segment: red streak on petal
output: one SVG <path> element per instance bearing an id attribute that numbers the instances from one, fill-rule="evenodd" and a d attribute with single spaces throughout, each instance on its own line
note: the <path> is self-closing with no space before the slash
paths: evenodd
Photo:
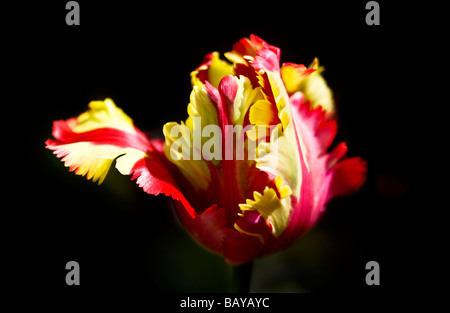
<path id="1" fill-rule="evenodd" d="M 55 121 L 53 127 L 53 136 L 57 139 L 59 144 L 68 144 L 78 142 L 89 142 L 93 144 L 108 144 L 120 147 L 138 149 L 146 152 L 150 145 L 148 138 L 135 127 L 135 133 L 131 133 L 113 128 L 100 128 L 85 132 L 79 133 L 73 132 L 69 126 L 72 120 L 71 118 L 67 121 Z"/>
<path id="2" fill-rule="evenodd" d="M 195 217 L 195 211 L 180 189 L 175 178 L 176 171 L 174 171 L 174 166 L 167 161 L 162 150 L 162 146 L 158 140 L 152 140 L 156 143 L 150 147 L 145 158 L 139 161 L 134 165 L 133 170 L 132 180 L 136 179 L 136 183 L 147 193 L 155 195 L 162 193 L 167 196 L 171 196 L 175 200 L 180 201 L 183 205 L 187 212 L 191 217 Z"/>
<path id="3" fill-rule="evenodd" d="M 220 100 L 218 104 L 218 110 L 219 114 L 218 123 L 222 130 L 222 170 L 222 185 L 220 191 L 220 205 L 225 209 L 227 216 L 227 226 L 232 227 L 238 216 L 237 213 L 241 211 L 238 205 L 243 201 L 240 191 L 238 187 L 235 156 L 230 160 L 226 158 L 226 150 L 231 148 L 234 153 L 234 142 L 232 130 L 231 128 L 225 126 L 233 125 L 231 121 L 233 121 L 232 115 L 233 115 L 234 102 L 237 91 L 237 83 L 234 77 L 229 75 L 222 79 L 219 85 Z M 227 138 L 232 138 L 232 143 L 227 146 Z"/>

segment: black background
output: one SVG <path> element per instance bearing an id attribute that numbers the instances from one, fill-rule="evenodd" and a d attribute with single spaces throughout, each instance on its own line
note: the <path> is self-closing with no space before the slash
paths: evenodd
<path id="1" fill-rule="evenodd" d="M 361 156 L 368 161 L 367 182 L 357 194 L 331 201 L 321 222 L 293 248 L 282 255 L 261 263 L 254 291 L 283 291 L 283 280 L 302 287 L 293 291 L 369 292 L 401 290 L 411 286 L 411 236 L 408 231 L 408 217 L 414 215 L 418 192 L 414 182 L 413 170 L 417 160 L 414 144 L 420 136 L 411 112 L 415 98 L 410 96 L 411 54 L 410 41 L 416 31 L 405 26 L 410 14 L 407 7 L 381 1 L 381 26 L 368 26 L 365 22 L 365 1 L 297 2 L 172 2 L 141 4 L 128 1 L 95 3 L 79 0 L 81 26 L 66 26 L 65 0 L 57 4 L 37 3 L 18 5 L 6 11 L 8 32 L 4 27 L 4 45 L 8 100 L 4 113 L 8 122 L 8 144 L 15 148 L 4 152 L 5 157 L 16 160 L 6 171 L 10 191 L 6 196 L 4 214 L 7 272 L 13 292 L 38 295 L 45 300 L 48 295 L 81 300 L 91 295 L 117 293 L 190 292 L 226 292 L 229 269 L 219 258 L 203 251 L 179 227 L 166 198 L 146 195 L 134 183 L 112 170 L 101 187 L 71 173 L 44 147 L 44 141 L 51 136 L 52 121 L 76 116 L 87 109 L 88 101 L 110 97 L 131 117 L 139 128 L 160 137 L 165 122 L 185 120 L 191 86 L 189 73 L 198 66 L 204 55 L 212 51 L 229 52 L 234 42 L 253 33 L 281 49 L 281 61 L 308 64 L 317 56 L 326 69 L 324 75 L 335 94 L 338 117 L 337 142 L 345 140 L 349 147 L 348 156 Z M 365 263 L 373 259 L 381 265 L 381 286 L 366 286 L 365 281 Z M 65 264 L 72 260 L 79 261 L 81 269 L 81 286 L 65 285 Z M 263 270 L 276 271 L 282 267 L 281 279 L 264 280 Z M 301 252 L 316 255 L 317 259 L 302 259 Z M 6 205 L 9 198 L 14 205 Z"/>

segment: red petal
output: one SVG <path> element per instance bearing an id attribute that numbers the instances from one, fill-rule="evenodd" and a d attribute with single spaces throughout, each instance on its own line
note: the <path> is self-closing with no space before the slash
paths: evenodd
<path id="1" fill-rule="evenodd" d="M 189 214 L 193 215 L 194 210 L 180 191 L 175 181 L 174 175 L 178 173 L 165 157 L 163 150 L 163 140 L 150 140 L 132 124 L 131 120 L 109 99 L 103 102 L 90 102 L 90 111 L 77 118 L 72 118 L 65 121 L 54 121 L 52 133 L 56 140 L 46 140 L 46 148 L 53 150 L 57 157 L 62 158 L 66 166 L 79 175 L 87 175 L 87 178 L 101 183 L 106 176 L 113 161 L 116 160 L 116 168 L 124 175 L 132 174 L 132 180 L 136 179 L 137 184 L 147 193 L 157 195 L 162 193 L 182 202 Z M 81 119 L 87 119 L 99 124 L 95 126 L 107 126 L 79 132 L 74 131 Z M 117 128 L 108 127 L 117 124 Z M 105 111 L 102 116 L 98 111 Z"/>
<path id="2" fill-rule="evenodd" d="M 257 210 L 251 211 L 253 210 L 248 210 L 244 212 L 243 217 L 238 219 L 235 224 L 236 229 L 237 229 L 242 233 L 258 238 L 262 243 L 268 243 L 273 237 L 271 230 L 271 226 L 267 224 L 266 220 L 265 220 Z"/>
<path id="3" fill-rule="evenodd" d="M 157 195 L 162 193 L 167 196 L 171 196 L 175 200 L 181 201 L 183 205 L 192 218 L 195 216 L 195 211 L 188 201 L 179 189 L 174 177 L 175 168 L 166 160 L 163 150 L 163 145 L 162 140 L 152 140 L 152 148 L 147 152 L 147 156 L 143 159 L 137 162 L 133 168 L 132 180 L 136 179 L 136 183 L 146 192 L 150 194 Z"/>
<path id="4" fill-rule="evenodd" d="M 308 101 L 304 101 L 303 93 L 298 92 L 291 96 L 290 101 L 294 122 L 298 135 L 304 143 L 306 151 L 299 150 L 301 154 L 303 179 L 299 198 L 291 201 L 297 204 L 289 220 L 287 228 L 274 244 L 272 248 L 279 249 L 291 243 L 314 225 L 324 211 L 326 202 L 335 196 L 346 194 L 358 189 L 364 181 L 366 173 L 366 162 L 359 158 L 346 159 L 339 162 L 345 155 L 347 148 L 346 143 L 339 143 L 329 154 L 327 151 L 336 134 L 336 120 L 328 120 L 325 112 L 320 106 L 312 110 Z"/>
<path id="5" fill-rule="evenodd" d="M 201 244 L 212 251 L 221 255 L 224 253 L 224 245 L 223 247 L 224 240 L 233 230 L 226 227 L 226 220 L 225 211 L 223 208 L 217 209 L 217 204 L 213 205 L 201 214 L 194 213 L 193 215 L 189 215 L 182 202 L 174 201 L 174 205 L 181 222 L 190 234 Z"/>
<path id="6" fill-rule="evenodd" d="M 337 128 L 336 121 L 332 119 L 328 120 L 326 118 L 326 112 L 320 106 L 311 110 L 309 101 L 304 101 L 304 97 L 301 92 L 297 92 L 290 97 L 290 101 L 294 117 L 296 121 L 297 128 L 301 128 L 303 131 L 302 138 L 308 140 L 308 146 L 318 157 L 325 153 L 330 146 L 337 132 Z"/>
<path id="7" fill-rule="evenodd" d="M 235 77 L 229 75 L 224 77 L 221 81 L 219 85 L 219 92 L 221 97 L 221 101 L 219 103 L 219 124 L 222 128 L 222 131 L 224 131 L 226 125 L 233 125 L 232 121 L 234 120 L 233 115 L 234 102 L 236 95 L 238 86 Z"/>
<path id="8" fill-rule="evenodd" d="M 333 171 L 331 183 L 327 201 L 332 198 L 336 196 L 345 195 L 354 192 L 360 188 L 365 181 L 367 170 L 367 162 L 359 157 L 354 157 L 343 160 L 330 169 Z"/>
<path id="9" fill-rule="evenodd" d="M 267 247 L 256 237 L 243 234 L 233 231 L 225 238 L 224 245 L 224 249 L 223 254 L 225 259 L 229 264 L 236 265 L 246 263 L 264 254 L 264 252 Z"/>
<path id="10" fill-rule="evenodd" d="M 200 66 L 195 70 L 198 71 L 197 78 L 203 83 L 208 80 L 208 73 L 207 68 L 212 64 L 213 52 L 212 52 L 208 54 L 207 54 L 202 61 Z"/>
<path id="11" fill-rule="evenodd" d="M 278 62 L 280 57 L 280 48 L 270 45 L 258 36 L 251 34 L 250 39 L 246 38 L 243 38 L 233 45 L 233 50 L 242 56 L 248 55 L 253 57 L 257 55 L 260 50 L 266 49 L 271 51 L 277 56 Z"/>

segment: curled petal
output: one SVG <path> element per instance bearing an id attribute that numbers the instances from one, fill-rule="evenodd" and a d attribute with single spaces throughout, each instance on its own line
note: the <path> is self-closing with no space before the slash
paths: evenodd
<path id="1" fill-rule="evenodd" d="M 150 140 L 140 131 L 134 125 L 132 121 L 121 109 L 117 107 L 111 99 L 105 99 L 105 101 L 92 101 L 89 105 L 89 110 L 75 118 L 54 122 L 52 135 L 56 138 L 46 140 L 46 148 L 54 151 L 57 157 L 62 159 L 66 167 L 75 172 L 75 174 L 85 176 L 95 182 L 102 183 L 115 159 L 117 168 L 122 175 L 132 175 L 132 179 L 136 179 L 139 186 L 143 188 L 145 192 L 156 195 L 162 193 L 175 199 L 182 201 L 189 213 L 193 214 L 193 209 L 178 188 L 173 175 L 174 171 L 169 170 L 169 164 L 165 159 L 162 150 L 162 142 L 155 140 Z"/>
<path id="2" fill-rule="evenodd" d="M 279 237 L 286 227 L 289 218 L 291 206 L 290 205 L 290 199 L 286 195 L 291 193 L 284 193 L 285 197 L 280 199 L 277 193 L 273 188 L 266 187 L 263 194 L 255 191 L 254 194 L 254 200 L 248 199 L 246 200 L 246 204 L 240 204 L 239 206 L 243 212 L 250 210 L 252 211 L 257 210 L 262 217 L 266 220 L 275 238 Z M 247 233 L 247 234 L 252 233 L 250 230 L 246 230 L 241 227 L 237 229 Z"/>
<path id="3" fill-rule="evenodd" d="M 303 64 L 285 63 L 281 68 L 281 74 L 287 91 L 290 95 L 298 91 L 300 91 L 301 85 L 304 79 L 310 74 L 316 70 L 315 68 L 306 68 Z"/>
<path id="4" fill-rule="evenodd" d="M 134 164 L 145 157 L 147 151 L 151 145 L 146 136 L 133 126 L 132 120 L 109 99 L 103 101 L 93 101 L 89 104 L 90 110 L 82 114 L 77 118 L 72 118 L 66 121 L 55 121 L 53 127 L 53 135 L 57 140 L 46 140 L 46 147 L 54 152 L 64 163 L 68 167 L 78 175 L 86 175 L 88 179 L 101 183 L 105 178 L 113 161 L 117 158 L 116 167 L 123 175 L 131 175 Z"/>
<path id="5" fill-rule="evenodd" d="M 219 52 L 212 52 L 205 56 L 200 66 L 196 70 L 191 73 L 191 80 L 192 86 L 198 86 L 205 83 L 207 81 L 217 89 L 222 78 L 228 75 L 233 75 L 234 73 L 233 66 L 227 62 L 219 58 Z"/>
<path id="6" fill-rule="evenodd" d="M 275 54 L 278 62 L 280 58 L 280 50 L 278 47 L 270 45 L 258 36 L 251 34 L 249 38 L 243 38 L 233 45 L 233 51 L 225 54 L 227 58 L 235 63 L 245 63 L 255 57 L 262 50 L 268 50 Z"/>
<path id="7" fill-rule="evenodd" d="M 334 113 L 334 105 L 333 94 L 322 75 L 324 68 L 323 66 L 319 66 L 319 60 L 316 58 L 307 69 L 302 65 L 296 65 L 292 63 L 285 63 L 281 69 L 281 74 L 285 83 L 287 91 L 291 95 L 298 91 L 302 92 L 306 99 L 309 101 L 312 108 L 316 108 L 320 105 L 324 110 L 330 114 Z"/>

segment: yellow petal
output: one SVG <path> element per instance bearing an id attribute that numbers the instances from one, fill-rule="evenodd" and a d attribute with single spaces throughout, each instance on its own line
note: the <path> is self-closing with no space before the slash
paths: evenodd
<path id="1" fill-rule="evenodd" d="M 291 208 L 291 203 L 289 197 L 279 199 L 276 192 L 273 188 L 266 187 L 263 192 L 263 194 L 255 191 L 253 194 L 254 200 L 250 199 L 246 199 L 246 204 L 239 204 L 242 211 L 251 210 L 256 210 L 260 213 L 262 217 L 266 219 L 272 228 L 272 233 L 276 238 L 280 236 L 285 229 L 287 225 Z"/>
<path id="2" fill-rule="evenodd" d="M 89 110 L 79 115 L 77 119 L 78 123 L 72 127 L 73 132 L 81 133 L 100 128 L 115 128 L 124 131 L 134 133 L 135 130 L 132 119 L 125 114 L 121 109 L 116 106 L 112 99 L 107 98 L 103 101 L 91 101 L 89 104 Z"/>
<path id="3" fill-rule="evenodd" d="M 255 125 L 268 125 L 272 124 L 275 120 L 276 118 L 277 112 L 273 112 L 272 105 L 269 101 L 265 100 L 259 100 L 254 103 L 250 109 L 249 119 L 250 123 L 254 124 Z"/>
<path id="4" fill-rule="evenodd" d="M 203 136 L 203 130 L 205 126 L 218 124 L 217 115 L 217 111 L 210 99 L 204 85 L 199 86 L 194 86 L 190 96 L 190 102 L 188 106 L 188 112 L 189 116 L 185 123 L 180 124 L 173 122 L 166 123 L 163 128 L 165 139 L 164 151 L 167 159 L 176 165 L 182 173 L 192 184 L 196 190 L 201 189 L 206 190 L 211 180 L 211 174 L 207 164 L 202 155 L 202 147 L 210 138 Z M 212 163 L 217 164 L 221 161 L 213 159 Z"/>

